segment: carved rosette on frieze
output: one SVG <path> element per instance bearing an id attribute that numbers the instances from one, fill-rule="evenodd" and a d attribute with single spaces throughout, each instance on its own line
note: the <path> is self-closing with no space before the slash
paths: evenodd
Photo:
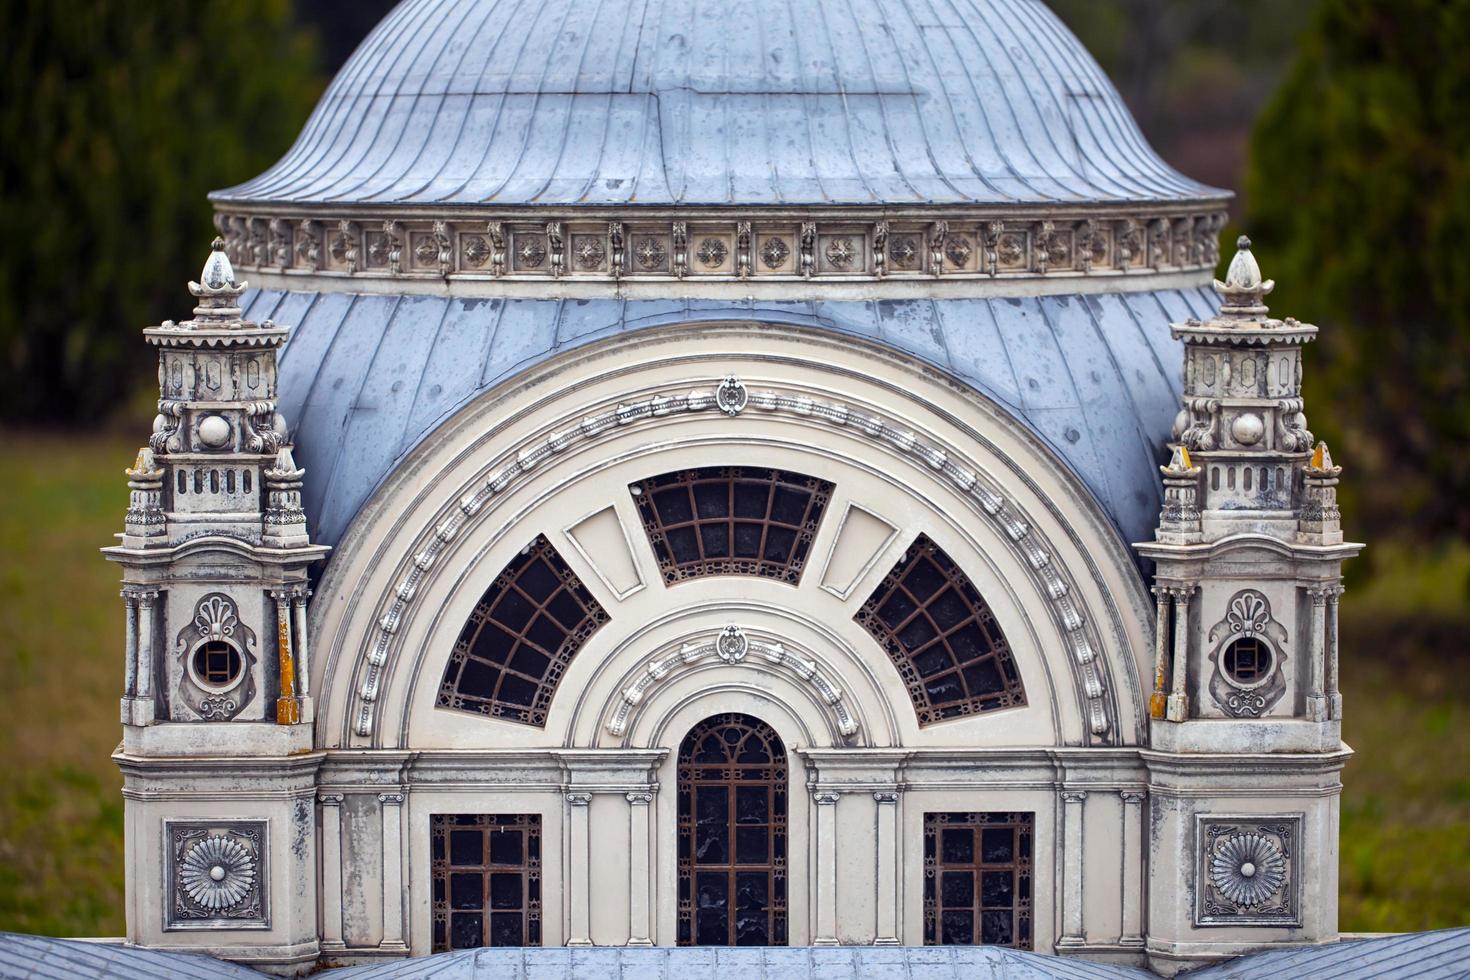
<path id="1" fill-rule="evenodd" d="M 1300 894 L 1300 844 L 1302 815 L 1276 816 L 1228 816 L 1202 815 L 1198 817 L 1195 922 L 1196 926 L 1295 926 L 1301 923 Z"/>
<path id="2" fill-rule="evenodd" d="M 1209 270 L 1219 249 L 1212 237 L 1223 225 L 1222 215 L 1176 205 L 1131 209 L 1112 218 L 1058 208 L 1046 219 L 1004 219 L 1001 215 L 944 210 L 910 218 L 886 217 L 869 212 L 830 210 L 796 223 L 780 215 L 728 216 L 691 209 L 665 221 L 650 221 L 631 211 L 617 219 L 567 213 L 550 222 L 508 215 L 492 218 L 430 217 L 387 208 L 379 215 L 333 213 L 329 207 L 307 217 L 282 216 L 266 210 L 216 215 L 229 257 L 239 265 L 262 274 L 301 273 L 414 281 L 450 277 L 615 281 L 624 276 L 715 279 L 884 279 L 894 277 L 1102 277 L 1151 272 L 1163 274 Z"/>
<path id="3" fill-rule="evenodd" d="M 167 907 L 164 926 L 167 930 L 202 929 L 264 929 L 269 927 L 267 859 L 267 825 L 265 821 L 231 820 L 218 822 L 165 821 L 166 868 L 165 873 Z"/>

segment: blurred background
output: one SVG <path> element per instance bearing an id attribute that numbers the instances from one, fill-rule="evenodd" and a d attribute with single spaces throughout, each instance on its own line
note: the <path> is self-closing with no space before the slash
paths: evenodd
<path id="1" fill-rule="evenodd" d="M 1265 274 L 1278 282 L 1271 308 L 1323 326 L 1306 368 L 1308 420 L 1343 467 L 1344 527 L 1372 547 L 1351 564 L 1342 613 L 1345 738 L 1358 752 L 1346 771 L 1342 811 L 1341 926 L 1344 931 L 1421 930 L 1470 922 L 1470 394 L 1470 0 L 1049 0 L 1112 76 L 1155 148 L 1187 175 L 1238 192 L 1221 250 L 1247 230 Z M 381 0 L 9 0 L 3 5 L 5 102 L 0 108 L 0 439 L 6 471 L 0 492 L 0 853 L 0 930 L 82 937 L 123 933 L 120 778 L 109 757 L 117 743 L 123 615 L 116 569 L 97 553 L 121 528 L 127 499 L 124 469 L 147 436 L 156 398 L 154 353 L 140 339 L 143 326 L 187 315 L 186 280 L 198 272 L 213 233 L 206 193 L 256 175 L 286 150 L 334 72 L 392 3 Z"/>

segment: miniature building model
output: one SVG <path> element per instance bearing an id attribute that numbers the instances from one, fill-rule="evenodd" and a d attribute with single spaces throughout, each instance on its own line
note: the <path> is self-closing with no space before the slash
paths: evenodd
<path id="1" fill-rule="evenodd" d="M 159 351 L 160 413 L 133 470 L 125 533 L 106 555 L 123 566 L 127 671 L 123 707 L 129 940 L 288 970 L 482 945 L 992 944 L 1177 969 L 1251 948 L 1336 939 L 1340 732 L 1336 608 L 1344 544 L 1334 499 L 1338 469 L 1305 427 L 1301 352 L 1316 328 L 1269 317 L 1262 274 L 1243 239 L 1224 282 L 1211 283 L 1227 195 L 1179 176 L 1153 154 L 1091 57 L 1037 0 L 964 0 L 953 6 L 757 0 L 732 5 L 406 0 L 371 34 L 331 86 L 295 147 L 262 177 L 214 195 L 220 237 L 196 285 L 194 318 L 144 331 Z"/>

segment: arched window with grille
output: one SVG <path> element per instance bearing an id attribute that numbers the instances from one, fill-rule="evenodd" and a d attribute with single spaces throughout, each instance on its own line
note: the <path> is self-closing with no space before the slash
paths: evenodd
<path id="1" fill-rule="evenodd" d="M 543 534 L 539 536 L 506 566 L 477 604 L 456 641 L 439 690 L 437 706 L 543 727 L 558 683 L 575 654 L 609 617 Z"/>
<path id="2" fill-rule="evenodd" d="M 800 580 L 816 530 L 834 485 L 818 478 L 780 470 L 752 467 L 712 467 L 661 474 L 629 486 L 666 585 L 705 575 L 734 574 L 756 575 L 795 585 Z"/>
<path id="3" fill-rule="evenodd" d="M 988 605 L 965 573 L 928 537 L 920 534 L 854 617 L 882 646 L 903 677 L 921 726 L 987 711 L 1026 705 L 1025 689 L 1008 643 Z"/>

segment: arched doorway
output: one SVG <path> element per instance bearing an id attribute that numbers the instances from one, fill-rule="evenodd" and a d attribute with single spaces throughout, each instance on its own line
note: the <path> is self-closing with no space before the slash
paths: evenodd
<path id="1" fill-rule="evenodd" d="M 785 945 L 787 941 L 787 764 L 784 746 L 776 732 L 767 724 L 746 714 L 728 713 L 712 717 L 696 725 L 682 742 L 678 759 L 678 945 L 746 946 Z"/>

